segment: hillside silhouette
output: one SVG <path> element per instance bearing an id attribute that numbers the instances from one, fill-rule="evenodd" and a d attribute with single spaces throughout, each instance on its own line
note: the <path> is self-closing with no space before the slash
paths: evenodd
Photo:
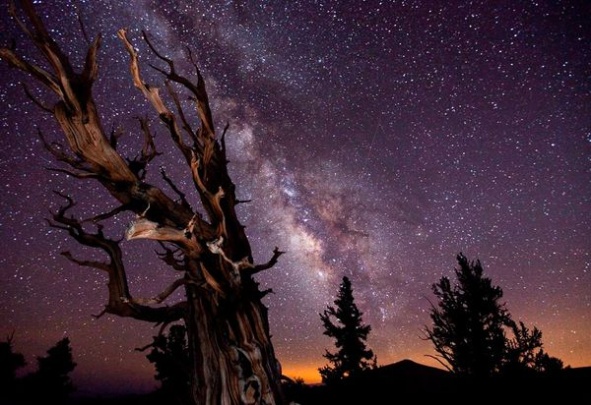
<path id="1" fill-rule="evenodd" d="M 552 375 L 533 374 L 508 377 L 495 377 L 479 380 L 459 377 L 445 370 L 423 365 L 407 359 L 367 371 L 358 377 L 345 380 L 331 387 L 323 385 L 297 385 L 286 386 L 286 393 L 293 402 L 303 405 L 349 404 L 389 404 L 442 402 L 447 404 L 498 403 L 520 401 L 527 403 L 552 399 L 565 403 L 570 399 L 578 401 L 588 395 L 588 388 L 591 381 L 591 367 L 573 368 L 568 367 Z"/>
<path id="2" fill-rule="evenodd" d="M 382 366 L 367 371 L 356 377 L 349 378 L 330 386 L 319 384 L 307 384 L 290 380 L 284 381 L 284 392 L 289 404 L 298 405 L 372 405 L 410 403 L 426 404 L 431 403 L 460 404 L 479 403 L 493 404 L 522 402 L 527 404 L 537 401 L 544 403 L 549 400 L 560 403 L 578 403 L 588 395 L 588 389 L 591 382 L 591 366 L 574 368 L 567 367 L 555 374 L 550 375 L 536 374 L 507 377 L 496 377 L 478 381 L 459 377 L 445 370 L 420 364 L 407 359 L 395 363 Z M 163 404 L 176 405 L 175 401 L 159 390 L 146 394 L 133 394 L 104 398 L 100 396 L 70 398 L 63 405 L 159 405 Z M 25 401 L 15 400 L 7 402 L 0 400 L 0 405 L 30 405 Z"/>

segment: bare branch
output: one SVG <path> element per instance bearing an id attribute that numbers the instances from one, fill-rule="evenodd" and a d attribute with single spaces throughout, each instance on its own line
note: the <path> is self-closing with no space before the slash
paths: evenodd
<path id="1" fill-rule="evenodd" d="M 176 107 L 179 116 L 183 125 L 182 127 L 192 140 L 194 148 L 201 148 L 201 145 L 199 143 L 199 139 L 196 134 L 191 127 L 187 119 L 177 94 L 171 86 L 169 81 L 166 81 L 166 87 Z"/>
<path id="2" fill-rule="evenodd" d="M 116 314 L 120 316 L 132 317 L 139 320 L 145 320 L 153 322 L 160 322 L 176 320 L 183 317 L 186 302 L 182 302 L 171 307 L 157 308 L 141 305 L 134 301 L 129 291 L 126 273 L 122 259 L 122 254 L 118 242 L 108 238 L 103 234 L 101 225 L 97 225 L 97 233 L 86 232 L 83 228 L 81 222 L 71 216 L 66 218 L 66 214 L 75 204 L 71 198 L 61 193 L 55 192 L 67 200 L 66 204 L 60 207 L 57 212 L 53 214 L 53 222 L 49 224 L 56 228 L 65 230 L 77 241 L 83 245 L 103 250 L 109 257 L 109 262 L 92 261 L 75 259 L 68 251 L 61 254 L 69 260 L 80 265 L 97 268 L 108 273 L 108 281 L 109 299 L 104 311 L 96 317 L 100 317 L 105 313 Z"/>
<path id="3" fill-rule="evenodd" d="M 274 291 L 270 288 L 259 292 L 260 299 L 261 298 L 262 298 L 269 294 L 274 293 Z"/>
<path id="4" fill-rule="evenodd" d="M 57 161 L 63 162 L 75 169 L 79 170 L 82 173 L 73 172 L 63 169 L 50 169 L 55 171 L 62 172 L 77 178 L 85 178 L 98 177 L 98 174 L 91 169 L 86 163 L 86 162 L 76 157 L 65 152 L 63 146 L 56 142 L 49 143 L 45 138 L 45 137 L 40 129 L 38 129 L 38 135 L 45 149 L 54 156 Z"/>
<path id="5" fill-rule="evenodd" d="M 180 249 L 176 249 L 174 250 L 167 247 L 160 240 L 159 242 L 164 250 L 164 253 L 156 252 L 156 253 L 160 259 L 170 266 L 175 270 L 180 271 L 185 271 L 186 269 L 184 263 L 182 259 L 177 259 L 174 255 L 181 253 Z"/>
<path id="6" fill-rule="evenodd" d="M 97 56 L 98 50 L 100 46 L 101 40 L 101 35 L 99 34 L 95 39 L 89 48 L 86 57 L 84 68 L 82 72 L 81 77 L 84 83 L 87 83 L 88 90 L 90 90 L 90 86 L 96 79 L 98 72 Z"/>
<path id="7" fill-rule="evenodd" d="M 245 268 L 249 269 L 253 268 L 253 264 L 249 261 L 247 257 L 235 262 L 228 258 L 223 249 L 222 246 L 224 240 L 222 236 L 219 239 L 212 241 L 206 243 L 207 246 L 210 252 L 214 254 L 219 255 L 226 263 L 230 264 L 232 271 L 232 275 L 235 282 L 240 282 L 240 271 Z"/>
<path id="8" fill-rule="evenodd" d="M 197 112 L 201 122 L 202 136 L 208 138 L 214 138 L 215 136 L 212 113 L 209 107 L 209 102 L 202 75 L 195 63 L 197 78 L 197 85 L 195 85 L 186 78 L 177 74 L 173 61 L 170 59 L 165 57 L 158 52 L 152 44 L 144 31 L 143 33 L 143 37 L 148 46 L 157 57 L 168 64 L 170 71 L 167 73 L 162 70 L 157 69 L 170 80 L 182 85 L 193 93 L 197 101 Z"/>
<path id="9" fill-rule="evenodd" d="M 227 235 L 227 231 L 225 225 L 225 215 L 221 205 L 221 199 L 225 197 L 225 192 L 220 186 L 215 194 L 213 194 L 207 189 L 202 180 L 199 171 L 200 165 L 200 161 L 196 154 L 192 152 L 191 169 L 194 181 L 197 186 L 202 197 L 202 199 L 210 215 L 212 221 L 212 225 L 216 227 L 217 236 Z"/>
<path id="10" fill-rule="evenodd" d="M 186 149 L 182 141 L 174 115 L 165 105 L 161 98 L 157 87 L 152 87 L 143 81 L 140 71 L 139 62 L 139 58 L 135 49 L 127 37 L 126 29 L 120 29 L 118 32 L 118 36 L 123 42 L 127 50 L 131 60 L 130 67 L 134 85 L 143 93 L 146 98 L 153 106 L 163 122 L 166 124 L 175 142 L 182 150 Z M 187 156 L 186 152 L 183 153 Z"/>
<path id="11" fill-rule="evenodd" d="M 247 272 L 251 275 L 253 275 L 261 271 L 266 270 L 272 267 L 277 263 L 278 259 L 281 255 L 285 253 L 285 252 L 279 250 L 276 246 L 273 251 L 273 255 L 272 257 L 267 263 L 255 266 L 250 270 Z"/>
<path id="12" fill-rule="evenodd" d="M 80 29 L 87 44 L 90 44 L 89 36 L 87 34 L 84 23 L 82 17 L 82 13 L 80 9 L 76 3 L 75 5 L 77 18 Z"/>
<path id="13" fill-rule="evenodd" d="M 177 289 L 182 286 L 190 282 L 190 281 L 184 278 L 177 279 L 163 291 L 157 295 L 151 298 L 133 298 L 129 301 L 136 304 L 147 305 L 159 304 L 162 302 L 168 297 Z"/>
<path id="14" fill-rule="evenodd" d="M 139 217 L 131 223 L 126 233 L 127 240 L 140 239 L 147 239 L 170 242 L 182 247 L 184 249 L 194 255 L 201 254 L 202 248 L 195 238 L 187 238 L 186 233 L 182 230 L 162 225 L 142 217 Z"/>
<path id="15" fill-rule="evenodd" d="M 223 130 L 222 135 L 220 140 L 221 146 L 220 150 L 222 158 L 225 163 L 228 163 L 226 152 L 227 148 L 226 147 L 225 137 L 229 128 L 229 123 L 226 123 L 226 124 Z"/>
<path id="16" fill-rule="evenodd" d="M 155 157 L 161 154 L 156 149 L 153 136 L 151 134 L 147 119 L 138 117 L 138 121 L 140 122 L 140 126 L 144 135 L 144 143 L 139 157 L 137 157 L 131 160 L 128 159 L 128 164 L 133 173 L 141 180 L 145 178 L 146 171 L 145 169 L 148 163 L 152 161 Z"/>
<path id="17" fill-rule="evenodd" d="M 139 61 L 136 50 L 128 39 L 125 29 L 118 30 L 118 35 L 123 42 L 130 56 L 131 61 L 130 66 L 131 72 L 135 86 L 141 91 L 157 112 L 161 120 L 168 128 L 171 138 L 183 155 L 187 164 L 191 164 L 192 158 L 194 151 L 183 141 L 177 121 L 174 114 L 166 107 L 159 93 L 158 88 L 152 87 L 144 82 L 140 74 Z M 192 85 L 188 80 L 182 80 L 176 75 L 172 77 L 168 76 L 171 79 L 181 80 L 185 84 Z M 206 150 L 213 150 L 213 146 L 206 147 Z M 209 213 L 210 207 L 206 206 L 206 209 Z M 213 137 L 210 142 L 213 142 Z M 149 46 L 151 45 L 148 40 Z M 159 57 L 164 58 L 160 55 Z"/>
<path id="18" fill-rule="evenodd" d="M 25 93 L 30 100 L 41 109 L 49 113 L 53 114 L 53 109 L 49 107 L 48 107 L 37 99 L 30 91 L 28 87 L 24 84 L 23 85 L 23 86 Z"/>
<path id="19" fill-rule="evenodd" d="M 105 315 L 107 312 L 107 307 L 105 307 L 99 314 L 95 315 L 92 316 L 97 319 L 98 319 Z"/>
<path id="20" fill-rule="evenodd" d="M 72 177 L 80 179 L 97 178 L 100 176 L 94 173 L 80 173 L 71 171 L 66 169 L 56 168 L 46 167 L 47 170 L 65 174 Z"/>
<path id="21" fill-rule="evenodd" d="M 71 252 L 67 251 L 64 251 L 60 254 L 65 257 L 70 261 L 78 265 L 82 266 L 95 268 L 104 271 L 108 272 L 110 269 L 108 263 L 96 261 L 85 260 L 81 260 L 77 259 L 72 256 Z"/>
<path id="22" fill-rule="evenodd" d="M 182 192 L 180 190 L 166 174 L 165 170 L 161 166 L 160 171 L 162 177 L 165 181 L 179 197 L 181 201 L 181 204 L 187 208 L 187 209 L 191 209 L 191 207 L 186 198 L 185 194 Z"/>
<path id="23" fill-rule="evenodd" d="M 121 205 L 105 213 L 94 216 L 85 220 L 81 221 L 82 223 L 89 222 L 96 223 L 115 216 L 120 213 L 125 211 L 129 208 L 125 205 Z"/>
<path id="24" fill-rule="evenodd" d="M 0 58 L 3 59 L 14 67 L 31 74 L 38 80 L 57 94 L 61 94 L 61 90 L 59 86 L 56 82 L 56 78 L 48 72 L 36 66 L 31 64 L 20 57 L 13 51 L 7 48 L 0 48 Z"/>
<path id="25" fill-rule="evenodd" d="M 437 356 L 427 354 L 424 356 L 429 357 L 435 360 L 448 370 L 449 372 L 453 372 L 453 370 L 448 364 L 444 362 Z"/>
<path id="26" fill-rule="evenodd" d="M 115 149 L 117 148 L 118 140 L 123 136 L 123 132 L 118 130 L 117 130 L 113 127 L 110 134 L 109 138 L 109 142 L 112 148 Z"/>

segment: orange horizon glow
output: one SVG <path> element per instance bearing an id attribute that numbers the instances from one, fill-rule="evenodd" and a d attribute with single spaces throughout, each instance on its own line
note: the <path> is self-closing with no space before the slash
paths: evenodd
<path id="1" fill-rule="evenodd" d="M 307 363 L 308 364 L 283 364 L 283 375 L 284 375 L 294 380 L 299 379 L 303 379 L 304 384 L 317 384 L 322 382 L 318 369 L 321 366 Z M 591 349 L 585 350 L 577 355 L 569 351 L 565 354 L 563 350 L 559 350 L 556 347 L 555 350 L 549 350 L 548 353 L 552 356 L 556 357 L 563 361 L 563 367 L 568 368 L 591 367 Z M 377 364 L 381 367 L 407 359 L 426 366 L 433 367 L 445 370 L 445 368 L 433 358 L 427 356 L 421 355 L 419 359 L 413 356 L 403 358 L 388 360 Z"/>
<path id="2" fill-rule="evenodd" d="M 322 381 L 317 367 L 307 365 L 303 365 L 299 366 L 298 365 L 294 366 L 288 367 L 283 370 L 283 374 L 288 377 L 294 380 L 303 379 L 305 384 L 316 384 Z"/>

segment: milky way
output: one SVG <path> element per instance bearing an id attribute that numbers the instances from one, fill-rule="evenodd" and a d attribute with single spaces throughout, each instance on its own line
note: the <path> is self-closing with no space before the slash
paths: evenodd
<path id="1" fill-rule="evenodd" d="M 156 117 L 130 80 L 126 53 L 115 32 L 124 26 L 138 49 L 148 82 L 162 86 L 162 78 L 147 65 L 156 62 L 140 38 L 145 29 L 155 45 L 190 75 L 189 49 L 205 77 L 218 130 L 230 123 L 227 139 L 231 173 L 240 200 L 252 200 L 237 207 L 258 263 L 269 261 L 275 246 L 286 252 L 275 267 L 256 277 L 262 288 L 275 291 L 266 297 L 274 345 L 286 375 L 318 380 L 317 368 L 327 363 L 321 354 L 334 343 L 323 335 L 319 314 L 333 302 L 343 275 L 351 278 L 356 302 L 372 329 L 368 341 L 382 365 L 408 358 L 434 366 L 432 346 L 421 337 L 434 298 L 429 287 L 444 275 L 452 278 L 458 252 L 482 262 L 487 276 L 504 291 L 504 299 L 513 317 L 542 330 L 545 351 L 574 367 L 591 365 L 591 8 L 583 2 L 385 1 L 279 1 L 251 2 L 79 0 L 35 3 L 59 43 L 79 65 L 87 45 L 75 17 L 78 9 L 89 37 L 102 33 L 99 80 L 94 89 L 105 130 L 122 130 L 121 150 L 133 157 L 142 141 L 136 116 L 149 116 L 161 156 L 156 159 L 146 180 L 161 185 L 160 166 L 187 193 L 192 183 L 181 157 L 174 151 Z M 81 392 L 147 391 L 155 386 L 153 366 L 135 349 L 151 342 L 156 326 L 109 316 L 94 319 L 107 301 L 106 278 L 92 269 L 76 267 L 58 253 L 67 249 L 80 259 L 94 255 L 45 223 L 50 211 L 64 202 L 52 190 L 73 194 L 79 215 L 87 218 L 115 206 L 111 198 L 88 181 L 75 180 L 45 168 L 57 167 L 36 136 L 38 126 L 52 140 L 62 136 L 54 121 L 25 96 L 21 83 L 28 77 L 0 63 L 1 187 L 0 236 L 3 243 L 1 289 L 2 337 L 15 331 L 14 344 L 34 369 L 35 359 L 64 336 L 70 336 L 77 368 L 73 375 Z M 152 296 L 176 276 L 153 254 L 154 246 L 144 241 L 125 241 L 131 290 L 135 296 Z M 34 58 L 34 51 L 4 10 L 0 15 L 2 46 L 14 38 L 19 51 Z M 121 236 L 129 218 L 121 218 L 110 233 Z M 32 93 L 49 104 L 53 98 L 31 84 Z"/>

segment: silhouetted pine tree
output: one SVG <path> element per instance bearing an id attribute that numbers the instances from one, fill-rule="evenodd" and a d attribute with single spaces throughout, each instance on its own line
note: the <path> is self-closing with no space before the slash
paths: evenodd
<path id="1" fill-rule="evenodd" d="M 366 340 L 371 329 L 370 325 L 363 325 L 362 315 L 354 301 L 353 292 L 350 280 L 345 276 L 342 280 L 337 298 L 334 302 L 335 307 L 329 306 L 320 316 L 324 326 L 324 334 L 335 339 L 336 352 L 332 353 L 327 350 L 323 356 L 331 363 L 319 369 L 323 382 L 329 384 L 357 374 L 365 370 L 376 367 L 377 360 L 372 351 L 366 347 Z"/>
<path id="2" fill-rule="evenodd" d="M 563 369 L 562 361 L 545 353 L 542 348 L 542 332 L 535 327 L 530 331 L 523 322 L 515 323 L 505 305 L 499 301 L 504 294 L 500 287 L 492 285 L 490 278 L 483 277 L 483 269 L 480 261 L 469 262 L 461 252 L 457 257 L 460 268 L 455 270 L 458 284 L 452 285 L 447 277 L 442 277 L 432 288 L 435 295 L 439 300 L 438 306 L 431 309 L 432 328 L 425 327 L 428 340 L 432 340 L 438 356 L 432 356 L 452 372 L 462 376 L 485 377 L 501 373 L 513 375 L 540 372 L 554 372 Z M 508 338 L 505 332 L 513 332 L 513 338 Z"/>
<path id="3" fill-rule="evenodd" d="M 521 322 L 512 326 L 514 337 L 507 341 L 506 352 L 506 360 L 503 368 L 503 372 L 509 375 L 535 373 L 553 373 L 563 369 L 563 362 L 559 359 L 548 355 L 543 349 L 542 336 L 542 332 L 535 326 L 531 331 Z"/>
<path id="4" fill-rule="evenodd" d="M 433 328 L 426 327 L 427 339 L 432 341 L 438 356 L 433 357 L 455 374 L 479 377 L 487 377 L 501 370 L 504 362 L 506 341 L 505 328 L 514 325 L 504 303 L 499 302 L 504 294 L 499 286 L 493 286 L 490 279 L 483 276 L 483 269 L 480 261 L 470 262 L 461 252 L 457 257 L 460 268 L 455 270 L 458 283 L 452 286 L 449 279 L 444 276 L 431 288 L 439 300 L 438 307 L 432 306 L 430 315 L 433 322 Z"/>
<path id="5" fill-rule="evenodd" d="M 176 398 L 178 404 L 190 403 L 190 359 L 187 341 L 186 329 L 184 325 L 177 324 L 170 327 L 168 337 L 164 334 L 154 337 L 154 341 L 150 353 L 146 356 L 150 362 L 154 364 L 156 371 L 155 378 L 162 382 L 161 390 L 170 398 Z"/>
<path id="6" fill-rule="evenodd" d="M 21 353 L 14 353 L 13 348 L 12 341 L 14 334 L 13 332 L 5 341 L 0 342 L 0 403 L 14 398 L 17 390 L 17 370 L 25 366 L 26 364 L 24 357 Z"/>
<path id="7" fill-rule="evenodd" d="M 75 368 L 77 364 L 73 360 L 72 351 L 69 338 L 65 337 L 48 350 L 46 357 L 37 357 L 38 367 L 37 371 L 24 377 L 24 396 L 39 402 L 36 403 L 64 403 L 68 397 L 75 389 L 69 375 Z"/>

